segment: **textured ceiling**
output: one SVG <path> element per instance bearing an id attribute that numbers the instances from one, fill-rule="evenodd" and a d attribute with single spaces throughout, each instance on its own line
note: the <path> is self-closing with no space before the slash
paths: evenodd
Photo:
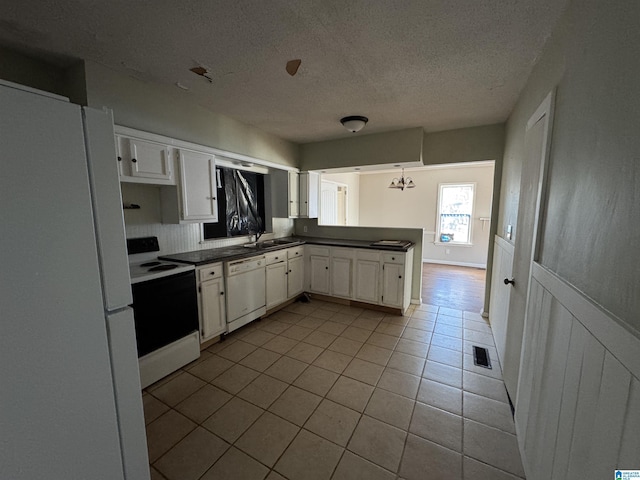
<path id="1" fill-rule="evenodd" d="M 421 126 L 428 132 L 503 122 L 507 117 L 565 4 L 564 0 L 335 0 L 215 0 L 143 0 L 4 0 L 0 6 L 0 42 L 47 55 L 58 62 L 78 58 L 96 61 L 145 81 L 174 85 L 177 81 L 190 89 L 185 94 L 208 108 L 294 142 L 309 142 L 351 135 L 338 122 L 345 115 L 366 115 L 371 120 L 362 134 Z M 284 71 L 287 60 L 302 58 L 302 65 L 294 78 Z M 199 64 L 208 67 L 213 82 L 188 71 Z"/>

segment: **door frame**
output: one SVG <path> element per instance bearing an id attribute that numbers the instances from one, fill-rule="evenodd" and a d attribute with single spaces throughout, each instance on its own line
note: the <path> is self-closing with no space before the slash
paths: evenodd
<path id="1" fill-rule="evenodd" d="M 522 334 L 515 403 L 516 411 L 518 408 L 518 403 L 520 387 L 522 381 L 523 359 L 527 356 L 523 354 L 528 345 L 524 336 L 527 330 L 528 314 L 531 298 L 531 280 L 533 276 L 533 263 L 539 259 L 542 226 L 546 211 L 545 197 L 547 192 L 549 159 L 551 150 L 551 146 L 556 88 L 554 88 L 547 95 L 528 120 L 525 131 L 525 149 L 526 147 L 526 136 L 533 126 L 546 117 L 546 123 L 542 137 L 543 147 L 539 160 L 540 166 L 536 197 L 531 249 L 529 260 L 529 274 L 527 279 L 517 279 L 521 282 L 526 280 L 526 295 Z M 520 252 L 514 251 L 514 256 Z"/>

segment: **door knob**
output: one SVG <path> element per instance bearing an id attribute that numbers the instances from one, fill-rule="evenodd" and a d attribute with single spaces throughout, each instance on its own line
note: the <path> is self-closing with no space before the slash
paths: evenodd
<path id="1" fill-rule="evenodd" d="M 511 285 L 515 286 L 515 282 L 513 278 L 511 279 L 505 278 L 504 280 L 504 284 L 507 285 L 511 284 Z"/>

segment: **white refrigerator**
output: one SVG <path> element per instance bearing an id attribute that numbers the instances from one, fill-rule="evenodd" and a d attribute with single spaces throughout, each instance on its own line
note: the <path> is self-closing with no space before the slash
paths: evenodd
<path id="1" fill-rule="evenodd" d="M 0 478 L 16 480 L 42 478 L 61 479 L 149 480 L 149 471 L 131 299 L 131 292 L 111 113 L 73 105 L 63 98 L 0 81 Z"/>

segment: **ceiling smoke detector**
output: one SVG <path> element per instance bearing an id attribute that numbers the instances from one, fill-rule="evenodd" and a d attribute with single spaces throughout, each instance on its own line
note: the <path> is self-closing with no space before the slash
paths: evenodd
<path id="1" fill-rule="evenodd" d="M 363 116 L 348 116 L 341 119 L 340 121 L 345 128 L 351 132 L 354 133 L 358 132 L 364 128 L 368 121 L 368 118 Z"/>

